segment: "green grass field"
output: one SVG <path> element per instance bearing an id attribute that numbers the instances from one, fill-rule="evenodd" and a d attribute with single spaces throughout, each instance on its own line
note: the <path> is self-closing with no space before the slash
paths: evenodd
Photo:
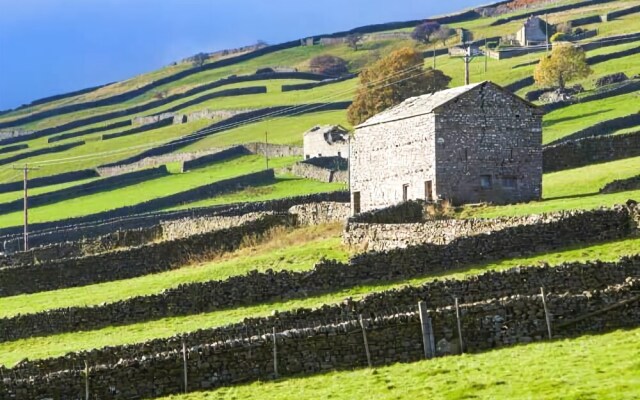
<path id="1" fill-rule="evenodd" d="M 307 377 L 296 377 L 267 382 L 259 382 L 205 392 L 165 397 L 164 400 L 262 399 L 279 400 L 310 399 L 337 399 L 341 400 L 360 399 L 382 400 L 439 399 L 457 400 L 466 399 L 558 399 L 566 400 L 609 399 L 614 400 L 637 399 L 640 391 L 640 329 L 617 331 L 599 335 L 589 335 L 578 338 L 522 345 L 475 354 L 468 354 L 406 364 L 399 364 L 371 369 L 358 369 L 351 371 L 335 372 Z"/>
<path id="2" fill-rule="evenodd" d="M 640 200 L 640 190 L 636 190 L 609 194 L 599 194 L 598 191 L 607 183 L 617 179 L 624 179 L 640 174 L 640 156 L 601 164 L 596 164 L 583 167 L 546 174 L 543 178 L 543 201 L 500 206 L 465 207 L 461 213 L 460 217 L 494 218 L 500 216 L 524 215 L 570 209 L 588 209 L 625 203 L 628 199 Z"/>
<path id="3" fill-rule="evenodd" d="M 152 179 L 138 184 L 110 191 L 77 197 L 69 200 L 30 209 L 30 219 L 31 223 L 51 221 L 90 214 L 135 204 L 184 191 L 210 183 L 260 171 L 265 169 L 264 157 L 255 155 L 249 155 L 222 162 L 203 168 L 159 178 Z M 0 216 L 0 227 L 15 226 L 22 224 L 22 212 L 15 212 Z M 292 164 L 299 159 L 295 157 L 283 157 L 270 160 L 270 167 L 276 168 Z"/>
<path id="4" fill-rule="evenodd" d="M 11 365 L 24 358 L 36 359 L 63 355 L 68 352 L 114 345 L 140 342 L 154 338 L 167 337 L 181 333 L 239 322 L 248 317 L 268 316 L 273 310 L 285 311 L 303 307 L 318 307 L 324 304 L 331 304 L 339 302 L 348 297 L 358 299 L 367 294 L 401 287 L 405 285 L 417 285 L 437 279 L 460 279 L 490 270 L 502 270 L 522 265 L 534 265 L 544 262 L 555 265 L 566 261 L 603 260 L 614 260 L 626 254 L 635 254 L 640 244 L 640 238 L 631 238 L 602 244 L 578 247 L 524 258 L 519 258 L 483 264 L 457 271 L 424 277 L 401 282 L 385 282 L 360 286 L 327 294 L 292 300 L 241 307 L 195 315 L 167 318 L 140 323 L 88 331 L 61 334 L 0 343 L 0 364 Z M 32 310 L 41 309 L 42 299 L 39 295 L 23 296 L 25 303 L 30 296 L 34 296 L 34 306 L 28 306 Z M 125 286 L 128 281 L 120 281 Z M 316 244 L 327 245 L 321 241 Z M 90 291 L 92 286 L 84 288 Z M 13 300 L 5 299 L 8 303 Z"/>

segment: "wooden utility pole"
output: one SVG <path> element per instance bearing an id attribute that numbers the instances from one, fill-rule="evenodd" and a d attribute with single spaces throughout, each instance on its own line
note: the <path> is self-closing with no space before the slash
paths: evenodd
<path id="1" fill-rule="evenodd" d="M 24 244 L 23 248 L 25 252 L 29 250 L 28 237 L 28 172 L 31 170 L 37 170 L 40 168 L 34 167 L 30 167 L 26 164 L 21 168 L 17 167 L 13 167 L 14 169 L 19 170 L 23 170 L 23 188 L 24 192 L 23 196 L 24 210 L 24 223 L 23 238 Z"/>
<path id="2" fill-rule="evenodd" d="M 485 37 L 484 42 L 484 72 L 486 75 L 488 68 L 488 54 L 487 41 Z"/>
<path id="3" fill-rule="evenodd" d="M 433 68 L 435 71 L 436 67 L 436 44 L 434 41 L 433 48 Z"/>
<path id="4" fill-rule="evenodd" d="M 469 85 L 470 83 L 469 65 L 471 61 L 471 46 L 467 45 L 464 58 L 465 70 L 465 85 Z"/>
<path id="5" fill-rule="evenodd" d="M 545 21 L 546 47 L 546 54 L 548 57 L 549 49 L 549 37 L 548 26 L 549 28 L 548 19 L 548 15 L 549 14 L 545 13 Z"/>

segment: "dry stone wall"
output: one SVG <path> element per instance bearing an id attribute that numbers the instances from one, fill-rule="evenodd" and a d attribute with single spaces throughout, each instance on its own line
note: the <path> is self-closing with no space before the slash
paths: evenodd
<path id="1" fill-rule="evenodd" d="M 532 296 L 540 293 L 540 287 L 544 287 L 547 293 L 558 294 L 586 294 L 590 296 L 595 292 L 611 286 L 629 281 L 629 277 L 637 277 L 640 266 L 640 256 L 621 258 L 618 262 L 565 263 L 556 267 L 542 266 L 519 267 L 504 271 L 491 271 L 459 280 L 438 280 L 418 286 L 408 286 L 398 289 L 369 294 L 360 300 L 349 300 L 315 309 L 299 309 L 276 313 L 268 317 L 246 318 L 241 322 L 221 327 L 199 330 L 177 337 L 152 340 L 144 343 L 116 346 L 69 354 L 62 357 L 23 362 L 13 370 L 21 375 L 40 374 L 63 369 L 74 369 L 86 360 L 91 364 L 116 364 L 118 360 L 174 351 L 179 347 L 182 340 L 190 347 L 200 344 L 221 341 L 234 336 L 252 336 L 271 331 L 274 326 L 279 331 L 298 326 L 305 326 L 322 321 L 333 321 L 355 318 L 361 314 L 366 316 L 379 314 L 383 310 L 408 309 L 416 305 L 418 301 L 424 301 L 432 308 L 451 306 L 458 297 L 460 304 L 470 304 L 494 299 L 520 295 Z M 9 327 L 4 332 L 12 332 Z"/>
<path id="2" fill-rule="evenodd" d="M 600 224 L 608 218 L 606 211 L 599 215 L 591 211 L 562 211 L 554 213 L 511 217 L 503 217 L 492 219 L 447 219 L 409 223 L 362 223 L 350 221 L 346 226 L 343 235 L 343 242 L 349 246 L 358 247 L 365 247 L 370 250 L 382 251 L 413 246 L 428 243 L 442 245 L 450 243 L 460 238 L 483 234 L 488 234 L 505 229 L 550 224 L 569 225 L 575 220 L 587 219 L 600 220 Z"/>
<path id="3" fill-rule="evenodd" d="M 382 312 L 364 318 L 361 323 L 352 319 L 315 326 L 249 336 L 240 336 L 216 342 L 207 342 L 188 348 L 185 353 L 189 382 L 184 386 L 183 354 L 178 350 L 122 360 L 115 364 L 91 365 L 88 391 L 99 398 L 119 398 L 154 397 L 193 390 L 211 389 L 220 386 L 284 376 L 363 367 L 368 363 L 362 331 L 366 334 L 371 365 L 386 365 L 390 363 L 417 361 L 424 357 L 419 313 L 406 311 L 389 315 Z M 468 352 L 486 351 L 498 347 L 543 340 L 546 327 L 541 296 L 518 296 L 461 305 L 460 320 L 464 350 Z M 639 326 L 640 310 L 637 281 L 632 280 L 591 294 L 550 295 L 545 299 L 553 316 L 561 321 L 570 321 L 576 317 L 591 314 L 590 318 L 557 325 L 554 338 L 573 337 L 587 332 L 594 333 L 619 328 Z M 78 369 L 72 369 L 22 377 L 10 370 L 2 371 L 4 376 L 12 377 L 1 381 L 0 394 L 19 400 L 51 396 L 62 399 L 74 399 L 85 392 L 86 382 Z M 438 357 L 459 352 L 455 308 L 450 306 L 430 310 Z M 279 364 L 275 372 L 274 353 Z"/>
<path id="4" fill-rule="evenodd" d="M 289 213 L 297 217 L 297 222 L 302 225 L 316 225 L 335 222 L 345 222 L 349 218 L 350 212 L 350 206 L 348 203 L 328 202 L 321 202 L 317 203 L 312 203 L 296 205 L 289 209 Z"/>
<path id="5" fill-rule="evenodd" d="M 236 203 L 171 211 L 161 211 L 132 215 L 118 216 L 111 218 L 102 214 L 31 225 L 30 244 L 37 246 L 44 246 L 49 244 L 89 240 L 110 234 L 117 231 L 127 231 L 146 228 L 150 228 L 163 222 L 188 218 L 195 218 L 213 216 L 241 216 L 248 213 L 261 212 L 267 212 L 286 213 L 293 205 L 326 201 L 345 203 L 349 201 L 349 193 L 342 191 L 336 191 L 276 199 L 259 202 Z M 18 240 L 22 237 L 22 228 L 0 228 L 0 244 L 5 241 Z"/>
<path id="6" fill-rule="evenodd" d="M 551 172 L 579 167 L 592 164 L 606 162 L 626 158 L 640 156 L 640 131 L 634 133 L 610 136 L 601 136 L 586 138 L 545 147 L 543 151 L 543 168 L 545 172 Z"/>
<path id="7" fill-rule="evenodd" d="M 0 268 L 0 297 L 85 285 L 102 282 L 129 278 L 168 270 L 182 266 L 192 260 L 194 256 L 233 250 L 239 246 L 244 238 L 250 235 L 259 235 L 276 226 L 293 224 L 292 218 L 287 215 L 272 215 L 235 227 L 169 241 L 86 257 L 60 260 L 45 263 L 41 265 L 25 265 Z M 32 276 L 33 279 L 25 280 L 23 276 Z"/>
<path id="8" fill-rule="evenodd" d="M 511 227 L 498 231 L 459 238 L 446 245 L 427 244 L 382 252 L 370 252 L 353 257 L 348 264 L 331 261 L 320 262 L 310 271 L 294 272 L 286 270 L 281 271 L 251 272 L 243 276 L 233 276 L 226 280 L 186 284 L 156 295 L 142 296 L 100 306 L 68 308 L 4 320 L 3 340 L 74 330 L 88 330 L 115 324 L 128 323 L 169 316 L 200 313 L 227 307 L 236 307 L 285 298 L 293 298 L 361 284 L 366 282 L 404 280 L 492 260 L 517 257 L 571 245 L 617 239 L 637 232 L 637 224 L 640 219 L 631 209 L 620 207 L 609 210 L 598 210 L 561 219 L 525 226 Z M 159 254 L 147 254 L 147 272 L 154 272 L 158 268 L 169 268 L 168 263 L 184 252 L 184 247 L 175 244 L 188 242 L 156 244 Z M 52 282 L 47 282 L 49 290 L 66 285 L 74 279 L 88 279 L 85 275 L 71 279 L 60 274 L 81 274 L 84 270 L 77 268 L 58 268 Z M 43 284 L 19 281 L 23 271 L 15 268 L 15 273 L 8 286 L 12 289 Z M 115 265 L 126 265 L 116 252 L 108 269 L 115 269 Z M 111 279 L 122 279 L 122 266 L 112 273 Z M 104 262 L 95 258 L 87 258 L 90 262 L 101 266 Z M 110 275 L 102 271 L 101 280 Z M 17 287 L 11 282 L 20 282 Z M 135 255 L 140 251 L 133 249 Z"/>
<path id="9" fill-rule="evenodd" d="M 635 190 L 640 189 L 640 175 L 638 175 L 627 179 L 615 180 L 605 185 L 600 191 L 600 193 L 612 193 L 626 191 Z"/>

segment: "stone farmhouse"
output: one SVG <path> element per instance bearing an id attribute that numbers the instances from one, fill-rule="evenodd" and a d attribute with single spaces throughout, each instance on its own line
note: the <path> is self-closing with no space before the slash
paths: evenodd
<path id="1" fill-rule="evenodd" d="M 324 126 L 316 126 L 304 133 L 303 140 L 303 151 L 305 160 L 317 157 L 339 157 L 348 159 L 349 155 L 349 131 L 340 125 L 326 125 Z"/>
<path id="2" fill-rule="evenodd" d="M 456 204 L 481 202 L 506 203 L 540 199 L 542 179 L 542 113 L 541 109 L 491 82 L 486 81 L 412 98 L 373 117 L 358 126 L 351 141 L 350 168 L 352 212 L 357 213 L 387 207 L 404 201 L 421 199 L 426 201 L 449 200 Z"/>
<path id="3" fill-rule="evenodd" d="M 543 44 L 547 42 L 546 22 L 537 16 L 532 16 L 527 19 L 519 31 L 515 34 L 515 39 L 519 44 L 521 46 L 531 46 Z"/>

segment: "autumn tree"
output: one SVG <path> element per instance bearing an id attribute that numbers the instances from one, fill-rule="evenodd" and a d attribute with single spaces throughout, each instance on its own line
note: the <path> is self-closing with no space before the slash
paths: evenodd
<path id="1" fill-rule="evenodd" d="M 426 45 L 430 40 L 432 35 L 440 28 L 440 23 L 433 21 L 425 21 L 416 27 L 411 34 L 411 38 Z"/>
<path id="2" fill-rule="evenodd" d="M 339 76 L 348 73 L 347 62 L 342 58 L 331 55 L 320 55 L 311 59 L 309 63 L 309 67 L 311 71 L 316 73 L 333 76 Z"/>
<path id="3" fill-rule="evenodd" d="M 586 61 L 586 57 L 584 52 L 580 47 L 575 47 L 569 43 L 563 43 L 555 43 L 552 51 L 549 56 L 544 56 L 537 65 L 534 71 L 534 79 L 537 84 L 543 86 L 557 86 L 563 90 L 566 83 L 572 80 L 577 79 L 584 78 L 593 73 Z"/>
<path id="4" fill-rule="evenodd" d="M 353 33 L 346 36 L 345 40 L 348 46 L 354 50 L 354 51 L 358 51 L 360 45 L 363 39 L 363 37 L 361 34 Z"/>
<path id="5" fill-rule="evenodd" d="M 348 120 L 355 125 L 359 124 L 376 114 L 402 102 L 408 98 L 438 91 L 447 87 L 451 78 L 440 71 L 429 68 L 425 70 L 423 66 L 423 55 L 411 48 L 402 48 L 381 59 L 360 73 L 360 83 L 354 101 L 348 110 Z"/>

